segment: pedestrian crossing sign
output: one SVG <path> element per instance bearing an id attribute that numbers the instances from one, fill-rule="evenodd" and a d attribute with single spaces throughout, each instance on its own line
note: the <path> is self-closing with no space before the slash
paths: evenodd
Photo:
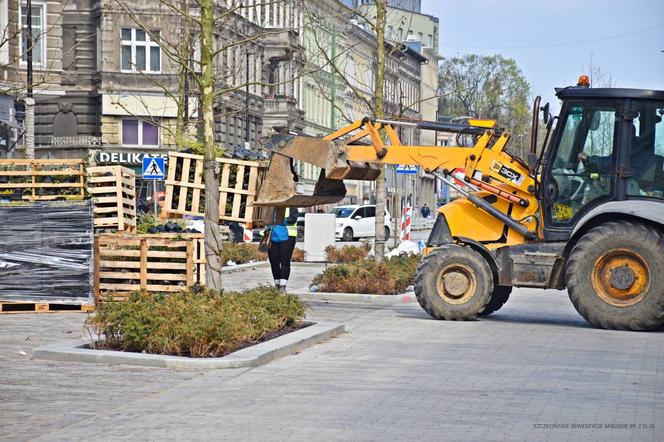
<path id="1" fill-rule="evenodd" d="M 413 174 L 417 174 L 418 172 L 418 166 L 404 165 L 398 165 L 396 168 L 396 173 L 399 174 L 409 174 L 407 175 Z"/>
<path id="2" fill-rule="evenodd" d="M 142 175 L 143 179 L 163 180 L 165 177 L 164 169 L 165 171 L 165 162 L 164 158 L 158 157 L 152 157 L 144 156 L 142 160 Z"/>

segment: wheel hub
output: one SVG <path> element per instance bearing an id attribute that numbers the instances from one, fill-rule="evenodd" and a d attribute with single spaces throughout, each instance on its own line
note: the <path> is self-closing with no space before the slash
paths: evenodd
<path id="1" fill-rule="evenodd" d="M 618 267 L 611 270 L 610 280 L 611 286 L 619 290 L 627 290 L 634 284 L 636 277 L 633 270 L 627 265 L 622 266 Z"/>
<path id="2" fill-rule="evenodd" d="M 468 289 L 470 282 L 466 276 L 462 272 L 456 271 L 452 271 L 444 276 L 444 283 L 445 289 L 451 296 L 458 297 L 463 295 Z"/>
<path id="3" fill-rule="evenodd" d="M 437 283 L 438 294 L 446 303 L 453 304 L 462 304 L 468 301 L 473 295 L 476 289 L 477 284 L 476 279 L 471 269 L 461 264 L 454 264 L 442 269 L 439 275 Z"/>
<path id="4" fill-rule="evenodd" d="M 593 269 L 592 284 L 599 297 L 609 304 L 620 307 L 631 306 L 641 301 L 647 293 L 650 283 L 650 271 L 644 259 L 637 253 L 631 250 L 623 249 L 616 249 L 604 253 L 596 262 Z"/>

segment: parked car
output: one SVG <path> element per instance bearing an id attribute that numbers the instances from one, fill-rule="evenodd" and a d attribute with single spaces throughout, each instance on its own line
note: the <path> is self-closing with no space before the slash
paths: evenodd
<path id="1" fill-rule="evenodd" d="M 334 208 L 330 213 L 334 213 L 336 217 L 336 226 L 335 235 L 336 239 L 344 241 L 351 241 L 357 238 L 375 236 L 375 205 L 347 205 Z M 384 225 L 386 237 L 390 236 L 390 226 L 391 224 L 389 212 L 385 209 L 385 216 Z"/>

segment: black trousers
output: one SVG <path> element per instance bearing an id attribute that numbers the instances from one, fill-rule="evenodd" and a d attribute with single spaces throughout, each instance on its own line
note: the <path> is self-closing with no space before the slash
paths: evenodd
<path id="1" fill-rule="evenodd" d="M 272 243 L 271 247 L 268 252 L 269 261 L 270 261 L 273 279 L 277 280 L 282 279 L 288 280 L 289 278 L 291 267 L 290 263 L 295 245 L 296 241 L 296 237 L 289 237 L 287 241 L 276 243 Z"/>

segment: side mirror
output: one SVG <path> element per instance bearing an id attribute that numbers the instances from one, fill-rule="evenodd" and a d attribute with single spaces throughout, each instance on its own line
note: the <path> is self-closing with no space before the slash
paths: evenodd
<path id="1" fill-rule="evenodd" d="M 543 117 L 543 121 L 545 125 L 548 125 L 549 121 L 551 120 L 550 107 L 549 103 L 547 102 L 542 108 Z"/>
<path id="2" fill-rule="evenodd" d="M 526 158 L 527 164 L 531 173 L 535 171 L 537 167 L 538 160 L 538 156 L 534 153 L 530 152 L 532 153 L 528 153 Z"/>
<path id="3" fill-rule="evenodd" d="M 362 219 L 362 217 L 358 215 L 359 216 L 355 216 L 354 218 L 357 222 L 358 221 Z"/>

